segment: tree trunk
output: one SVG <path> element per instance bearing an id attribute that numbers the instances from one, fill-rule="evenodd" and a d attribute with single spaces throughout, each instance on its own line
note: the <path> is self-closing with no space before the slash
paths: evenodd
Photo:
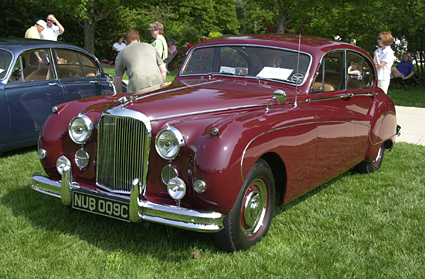
<path id="1" fill-rule="evenodd" d="M 287 19 L 286 15 L 284 15 L 280 14 L 278 17 L 278 27 L 276 33 L 279 34 L 284 34 L 286 29 L 286 23 Z"/>
<path id="2" fill-rule="evenodd" d="M 96 22 L 92 23 L 91 23 L 87 20 L 85 20 L 83 21 L 84 25 L 84 33 L 85 39 L 84 46 L 85 50 L 89 51 L 90 53 L 95 54 L 95 46 L 94 39 Z"/>

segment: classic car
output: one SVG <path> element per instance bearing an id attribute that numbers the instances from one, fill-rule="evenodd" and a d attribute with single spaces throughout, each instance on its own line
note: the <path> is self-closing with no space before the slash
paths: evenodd
<path id="1" fill-rule="evenodd" d="M 225 37 L 203 42 L 190 49 L 174 81 L 159 89 L 89 98 L 58 105 L 43 126 L 38 143 L 38 156 L 47 175 L 33 174 L 33 190 L 62 199 L 64 204 L 76 209 L 129 222 L 153 222 L 190 230 L 213 233 L 218 247 L 226 251 L 234 251 L 248 249 L 266 235 L 271 223 L 275 204 L 284 204 L 352 168 L 364 173 L 370 173 L 380 168 L 385 150 L 393 147 L 398 129 L 393 101 L 377 85 L 377 76 L 372 59 L 364 50 L 354 45 L 322 38 L 277 34 Z M 351 60 L 361 66 L 358 75 L 347 74 Z"/>
<path id="2" fill-rule="evenodd" d="M 100 64 L 95 56 L 80 48 L 69 44 L 52 41 L 20 38 L 0 38 L 0 152 L 32 145 L 36 145 L 40 129 L 47 117 L 51 112 L 53 106 L 69 101 L 94 96 L 114 93 L 114 88 L 110 85 L 108 76 L 104 73 Z"/>

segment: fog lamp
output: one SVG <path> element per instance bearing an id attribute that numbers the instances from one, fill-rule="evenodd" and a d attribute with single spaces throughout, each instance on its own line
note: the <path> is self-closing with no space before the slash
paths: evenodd
<path id="1" fill-rule="evenodd" d="M 176 200 L 180 200 L 185 196 L 186 192 L 186 186 L 183 180 L 177 177 L 175 177 L 171 179 L 167 185 L 168 192 L 171 197 Z"/>
<path id="2" fill-rule="evenodd" d="M 167 185 L 169 181 L 173 178 L 178 176 L 178 172 L 176 168 L 175 169 L 172 165 L 168 165 L 164 167 L 161 172 L 161 177 L 164 184 Z"/>
<path id="3" fill-rule="evenodd" d="M 77 166 L 81 169 L 85 168 L 89 163 L 89 154 L 82 148 L 75 153 L 75 161 Z"/>
<path id="4" fill-rule="evenodd" d="M 205 192 L 205 191 L 207 187 L 206 182 L 203 180 L 196 180 L 193 185 L 194 190 L 198 193 L 202 193 Z"/>
<path id="5" fill-rule="evenodd" d="M 56 166 L 56 168 L 59 174 L 62 175 L 63 171 L 66 165 L 67 166 L 71 167 L 71 163 L 69 159 L 63 155 L 57 159 Z"/>

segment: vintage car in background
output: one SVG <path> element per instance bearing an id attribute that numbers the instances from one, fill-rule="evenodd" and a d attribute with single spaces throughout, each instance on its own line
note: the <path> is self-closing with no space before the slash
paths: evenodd
<path id="1" fill-rule="evenodd" d="M 95 56 L 80 48 L 69 44 L 52 41 L 20 38 L 0 38 L 0 152 L 32 145 L 36 145 L 40 129 L 47 117 L 51 112 L 53 106 L 65 102 L 94 96 L 114 93 L 114 89 L 111 85 L 108 76 L 104 73 L 100 64 Z"/>
<path id="2" fill-rule="evenodd" d="M 246 250 L 265 236 L 271 224 L 275 203 L 282 204 L 290 201 L 336 176 L 354 167 L 360 172 L 369 173 L 381 167 L 385 149 L 393 148 L 398 129 L 393 101 L 377 85 L 377 74 L 370 56 L 361 47 L 322 38 L 275 34 L 227 37 L 202 42 L 190 50 L 173 83 L 157 90 L 95 97 L 58 105 L 43 126 L 38 143 L 38 155 L 48 177 L 35 173 L 33 177 L 35 190 L 61 199 L 64 204 L 77 209 L 125 221 L 140 222 L 153 222 L 190 230 L 214 233 L 217 245 L 225 251 Z M 349 74 L 348 69 L 352 61 L 359 65 L 358 73 Z"/>

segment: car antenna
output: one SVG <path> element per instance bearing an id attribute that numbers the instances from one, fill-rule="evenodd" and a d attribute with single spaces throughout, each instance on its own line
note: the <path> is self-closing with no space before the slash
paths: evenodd
<path id="1" fill-rule="evenodd" d="M 299 34 L 299 40 L 298 49 L 297 66 L 297 77 L 298 77 L 299 69 L 300 53 L 301 34 Z M 297 106 L 297 95 L 298 89 L 297 91 L 298 85 L 298 78 L 296 80 L 295 101 L 293 107 L 296 108 Z"/>

